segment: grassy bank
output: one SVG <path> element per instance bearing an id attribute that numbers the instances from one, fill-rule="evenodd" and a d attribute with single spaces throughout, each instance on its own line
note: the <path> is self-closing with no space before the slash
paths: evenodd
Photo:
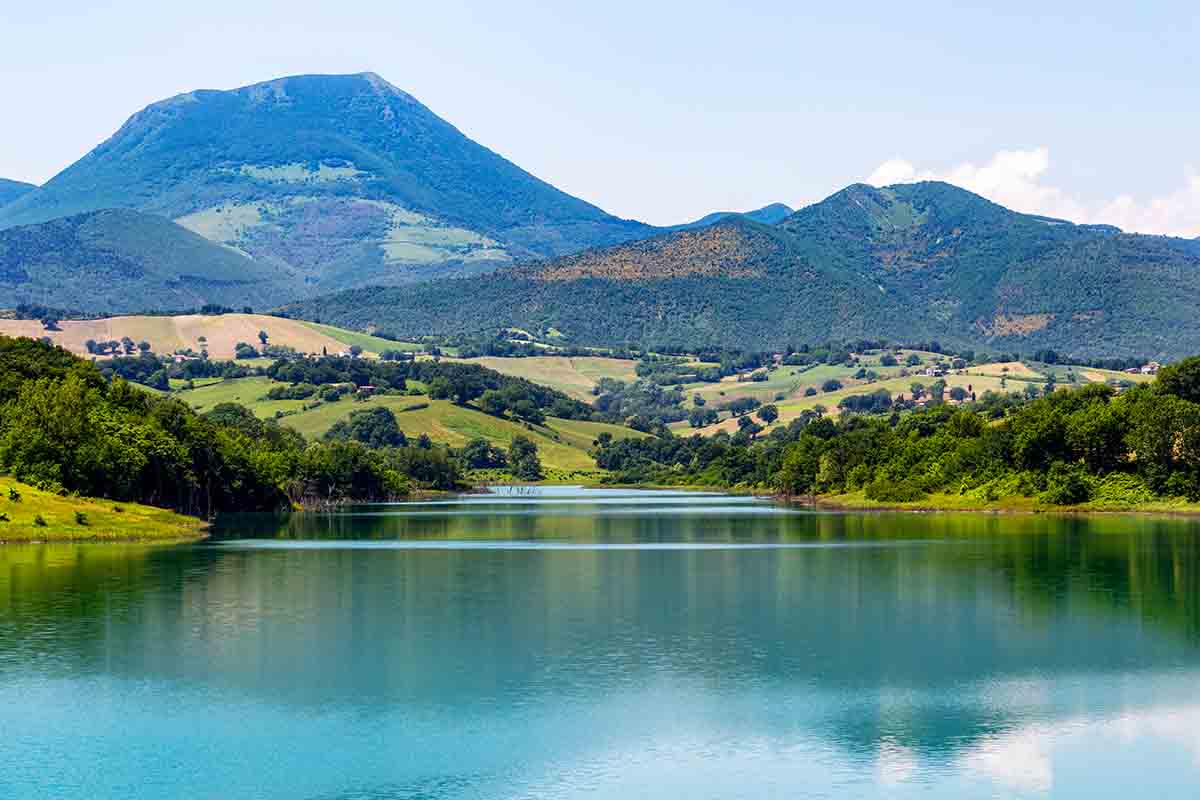
<path id="1" fill-rule="evenodd" d="M 40 490 L 5 477 L 0 477 L 0 512 L 8 521 L 0 521 L 0 543 L 63 541 L 136 541 L 197 539 L 204 535 L 205 522 L 156 507 L 89 498 L 62 496 Z"/>
<path id="2" fill-rule="evenodd" d="M 918 500 L 909 502 L 881 501 L 869 499 L 861 492 L 816 496 L 814 504 L 817 509 L 854 511 L 859 510 L 954 511 L 1043 513 L 1047 512 L 1088 513 L 1104 512 L 1200 515 L 1200 503 L 1193 503 L 1181 498 L 1169 498 L 1138 502 L 1096 501 L 1076 505 L 1064 506 L 1048 504 L 1040 501 L 1035 497 L 1017 496 L 999 498 L 993 501 L 983 501 L 977 498 L 963 495 L 932 494 Z M 810 502 L 810 497 L 794 498 L 795 502 Z"/>

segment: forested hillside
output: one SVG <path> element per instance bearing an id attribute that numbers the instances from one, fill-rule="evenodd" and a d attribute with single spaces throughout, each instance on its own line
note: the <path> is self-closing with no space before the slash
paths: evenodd
<path id="1" fill-rule="evenodd" d="M 231 249 L 216 244 L 166 219 L 126 209 L 113 209 L 73 216 L 44 223 L 0 230 L 0 307 L 13 307 L 25 303 L 96 313 L 153 309 L 184 309 L 212 303 L 261 307 L 286 294 L 289 277 L 288 271 L 255 261 Z"/>
<path id="2" fill-rule="evenodd" d="M 350 291 L 287 307 L 287 313 L 350 327 L 384 327 L 401 336 L 482 331 L 506 325 L 536 330 L 560 329 L 574 342 L 589 344 L 641 343 L 650 346 L 754 343 L 749 350 L 838 337 L 923 335 L 924 320 L 909 316 L 903 306 L 860 275 L 833 269 L 802 257 L 789 235 L 741 217 L 732 217 L 702 229 L 685 231 L 470 279 L 439 281 L 403 289 Z"/>
<path id="3" fill-rule="evenodd" d="M 1200 250 L 1194 241 L 1128 234 L 1106 226 L 1085 226 L 1013 212 L 944 182 L 877 188 L 856 184 L 769 227 L 733 216 L 701 230 L 685 230 L 471 279 L 438 281 L 411 291 L 361 291 L 323 297 L 289 307 L 289 313 L 353 327 L 380 326 L 406 335 L 463 333 L 507 326 L 558 332 L 570 341 L 589 344 L 718 345 L 759 350 L 842 337 L 885 337 L 903 341 L 936 339 L 950 344 L 1012 352 L 1050 348 L 1090 357 L 1175 357 L 1200 348 L 1200 321 L 1180 299 L 1200 293 Z"/>

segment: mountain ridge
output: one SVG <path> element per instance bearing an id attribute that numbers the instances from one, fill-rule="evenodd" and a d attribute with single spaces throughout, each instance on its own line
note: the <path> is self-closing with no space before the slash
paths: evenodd
<path id="1" fill-rule="evenodd" d="M 770 225 L 776 224 L 791 215 L 795 210 L 783 203 L 776 202 L 751 211 L 741 212 L 733 212 L 727 211 L 713 212 L 691 222 L 668 227 L 664 230 L 684 230 L 708 226 L 732 216 L 742 216 L 757 222 Z"/>
<path id="2" fill-rule="evenodd" d="M 1 208 L 13 202 L 29 192 L 38 188 L 35 184 L 8 179 L 0 178 L 0 208 Z"/>
<path id="3" fill-rule="evenodd" d="M 854 184 L 768 228 L 736 215 L 700 230 L 684 230 L 514 269 L 502 277 L 433 282 L 407 298 L 394 293 L 331 296 L 293 306 L 288 311 L 350 326 L 378 326 L 404 334 L 403 326 L 420 324 L 440 333 L 463 332 L 481 319 L 518 327 L 556 330 L 584 344 L 613 344 L 641 336 L 646 343 L 718 344 L 759 350 L 863 335 L 912 342 L 934 338 L 957 345 L 1007 351 L 1052 348 L 1081 355 L 1175 356 L 1200 350 L 1200 324 L 1177 299 L 1200 292 L 1200 250 L 1189 240 L 1127 234 L 1109 226 L 1079 225 L 1015 212 L 951 184 L 927 182 L 883 187 Z M 759 231 L 731 245 L 719 235 L 732 229 Z M 471 317 L 454 311 L 455 305 L 489 310 Z M 823 293 L 801 285 L 816 280 L 830 282 Z M 762 231 L 770 231 L 774 249 L 761 246 Z"/>

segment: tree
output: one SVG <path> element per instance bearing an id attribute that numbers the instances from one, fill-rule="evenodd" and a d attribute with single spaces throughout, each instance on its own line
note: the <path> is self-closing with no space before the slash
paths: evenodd
<path id="1" fill-rule="evenodd" d="M 827 393 L 837 391 L 843 388 L 843 384 L 836 379 L 831 378 L 825 381 L 822 385 L 822 391 Z"/>
<path id="2" fill-rule="evenodd" d="M 950 398 L 957 402 L 961 402 L 967 398 L 967 390 L 960 386 L 954 386 L 949 391 Z"/>
<path id="3" fill-rule="evenodd" d="M 353 411 L 347 420 L 340 420 L 333 425 L 324 437 L 329 440 L 356 441 L 371 448 L 407 446 L 407 436 L 400 430 L 393 412 L 385 407 L 374 407 L 368 409 Z"/>
<path id="4" fill-rule="evenodd" d="M 1193 403 L 1200 403 L 1200 356 L 1193 356 L 1162 368 L 1158 372 L 1156 384 L 1159 391 Z"/>
<path id="5" fill-rule="evenodd" d="M 130 355 L 136 350 L 136 344 L 133 339 L 125 335 L 121 340 L 121 345 L 126 355 Z"/>
<path id="6" fill-rule="evenodd" d="M 356 358 L 360 356 L 363 351 L 362 347 L 356 344 L 349 347 L 349 352 L 352 357 Z"/>
<path id="7" fill-rule="evenodd" d="M 146 339 L 138 342 L 137 346 L 139 351 L 143 353 L 147 353 L 151 351 L 152 347 L 150 343 Z"/>
<path id="8" fill-rule="evenodd" d="M 260 330 L 258 333 L 258 338 L 262 346 L 267 346 L 269 338 L 268 333 L 264 330 Z"/>
<path id="9" fill-rule="evenodd" d="M 507 403 L 503 394 L 496 390 L 489 389 L 482 394 L 479 399 L 479 406 L 483 412 L 493 416 L 502 417 L 508 409 Z"/>
<path id="10" fill-rule="evenodd" d="M 922 359 L 916 353 L 910 353 L 905 360 L 905 365 L 911 367 L 916 366 L 922 363 Z"/>
<path id="11" fill-rule="evenodd" d="M 238 342 L 235 346 L 235 359 L 250 359 L 259 357 L 259 351 L 249 344 L 244 342 Z"/>
<path id="12" fill-rule="evenodd" d="M 543 476 L 542 468 L 538 454 L 537 446 L 528 438 L 523 435 L 517 435 L 511 442 L 507 457 L 512 473 L 518 480 L 533 481 L 540 480 Z"/>
<path id="13" fill-rule="evenodd" d="M 772 404 L 761 407 L 756 413 L 759 419 L 763 421 L 767 425 L 772 424 L 779 416 L 778 408 Z"/>
<path id="14" fill-rule="evenodd" d="M 752 417 L 748 416 L 740 416 L 738 420 L 739 433 L 746 437 L 753 438 L 762 431 L 762 427 L 755 423 Z"/>
<path id="15" fill-rule="evenodd" d="M 466 468 L 473 469 L 506 468 L 508 462 L 504 451 L 494 446 L 484 438 L 479 437 L 469 441 L 459 452 L 459 457 Z"/>
<path id="16" fill-rule="evenodd" d="M 705 406 L 706 400 L 702 396 L 698 394 L 693 394 L 693 404 L 698 408 Z"/>
<path id="17" fill-rule="evenodd" d="M 428 383 L 428 391 L 431 399 L 450 399 L 453 395 L 453 387 L 447 378 L 439 375 Z"/>
<path id="18" fill-rule="evenodd" d="M 898 366 L 898 360 L 891 353 L 886 353 L 880 357 L 880 365 L 884 367 L 893 367 Z"/>

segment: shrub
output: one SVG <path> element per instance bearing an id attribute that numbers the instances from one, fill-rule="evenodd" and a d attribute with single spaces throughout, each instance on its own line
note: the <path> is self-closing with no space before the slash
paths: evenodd
<path id="1" fill-rule="evenodd" d="M 918 486 L 910 480 L 896 481 L 884 478 L 880 478 L 867 485 L 865 489 L 865 496 L 869 499 L 884 502 L 913 502 L 924 498 L 927 494 Z"/>
<path id="2" fill-rule="evenodd" d="M 41 514 L 37 514 L 34 519 L 33 523 L 35 527 L 47 527 L 47 522 Z"/>
<path id="3" fill-rule="evenodd" d="M 1047 487 L 1040 497 L 1044 502 L 1056 505 L 1074 505 L 1085 502 L 1090 499 L 1092 488 L 1087 474 L 1077 466 L 1057 462 L 1051 466 L 1046 479 Z"/>
<path id="4" fill-rule="evenodd" d="M 88 525 L 88 521 L 87 516 L 84 512 L 78 511 L 74 511 L 74 520 L 77 525 L 84 526 Z"/>

